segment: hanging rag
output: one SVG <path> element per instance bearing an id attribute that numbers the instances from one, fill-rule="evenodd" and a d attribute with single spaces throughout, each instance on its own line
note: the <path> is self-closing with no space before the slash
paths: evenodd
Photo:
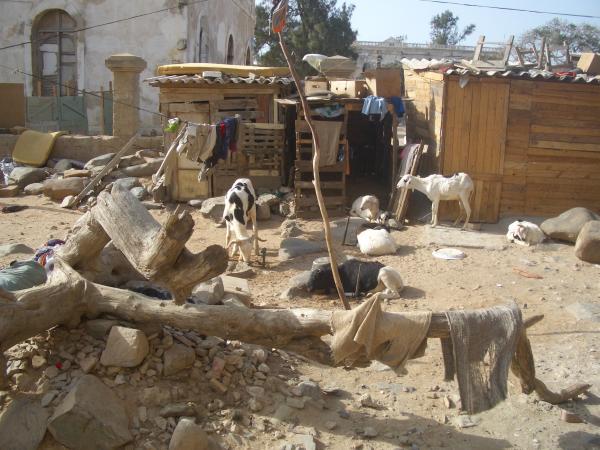
<path id="1" fill-rule="evenodd" d="M 342 128 L 343 123 L 338 121 L 317 121 L 313 120 L 313 125 L 318 138 L 319 145 L 321 151 L 319 165 L 321 167 L 333 165 L 337 162 L 338 151 L 339 147 L 339 138 Z M 310 132 L 307 122 L 299 122 L 301 123 L 299 131 L 302 132 Z"/>
<path id="2" fill-rule="evenodd" d="M 450 328 L 450 338 L 442 339 L 442 346 L 446 379 L 452 379 L 456 373 L 462 406 L 470 415 L 490 409 L 506 398 L 508 371 L 516 349 L 517 342 L 523 327 L 521 313 L 515 302 L 511 304 L 484 309 L 465 311 L 450 311 L 446 312 Z"/>
<path id="3" fill-rule="evenodd" d="M 387 105 L 385 99 L 381 97 L 370 95 L 364 99 L 362 114 L 370 116 L 374 115 L 379 116 L 379 120 L 383 120 L 383 119 L 387 113 Z"/>
<path id="4" fill-rule="evenodd" d="M 346 360 L 357 361 L 366 357 L 370 360 L 377 360 L 393 369 L 399 376 L 406 373 L 404 366 L 407 360 L 423 356 L 426 346 L 426 338 L 431 320 L 431 312 L 399 313 L 386 313 L 381 310 L 381 299 L 379 295 L 375 295 L 351 311 L 335 311 L 332 316 L 332 329 L 334 334 L 331 345 L 335 363 Z"/>
<path id="5" fill-rule="evenodd" d="M 402 98 L 396 96 L 392 96 L 391 98 L 390 96 L 390 101 L 392 104 L 394 108 L 394 110 L 396 114 L 399 118 L 404 116 L 405 112 L 404 102 L 403 102 Z"/>
<path id="6" fill-rule="evenodd" d="M 201 124 L 196 127 L 195 132 L 195 138 L 193 143 L 189 145 L 186 151 L 186 156 L 190 161 L 199 162 L 205 161 L 207 159 L 212 155 L 216 140 L 216 128 L 213 126 L 205 124 Z"/>

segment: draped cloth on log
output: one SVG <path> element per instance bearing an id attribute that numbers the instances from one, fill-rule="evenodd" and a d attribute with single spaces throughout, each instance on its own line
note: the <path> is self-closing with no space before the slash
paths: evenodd
<path id="1" fill-rule="evenodd" d="M 450 328 L 450 338 L 442 342 L 446 379 L 453 377 L 456 371 L 462 405 L 471 414 L 490 409 L 506 398 L 508 371 L 523 329 L 521 313 L 514 301 L 512 304 L 483 309 L 466 311 L 450 311 L 446 312 Z"/>
<path id="2" fill-rule="evenodd" d="M 336 164 L 339 148 L 339 141 L 343 123 L 338 121 L 313 121 L 313 125 L 317 134 L 321 153 L 320 159 L 319 163 L 320 167 L 328 166 Z M 298 131 L 305 132 L 309 132 L 310 130 L 306 122 L 300 122 Z"/>
<path id="3" fill-rule="evenodd" d="M 431 319 L 431 312 L 424 312 L 400 314 L 387 314 L 381 310 L 381 300 L 378 294 L 350 311 L 335 311 L 332 316 L 332 330 L 334 334 L 331 346 L 335 363 L 345 360 L 358 360 L 365 357 L 371 360 L 377 360 L 395 370 L 397 374 L 405 374 L 404 365 L 408 359 L 418 358 L 423 355 L 426 347 L 426 338 Z"/>

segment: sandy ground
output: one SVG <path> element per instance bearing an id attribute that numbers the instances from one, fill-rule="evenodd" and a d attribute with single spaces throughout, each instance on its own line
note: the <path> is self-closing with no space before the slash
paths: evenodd
<path id="1" fill-rule="evenodd" d="M 575 257 L 572 246 L 555 243 L 544 244 L 534 248 L 507 245 L 503 250 L 465 248 L 466 259 L 458 261 L 445 261 L 432 258 L 433 245 L 422 244 L 425 226 L 411 226 L 392 234 L 400 246 L 397 255 L 376 258 L 400 271 L 407 286 L 402 299 L 391 301 L 387 308 L 393 311 L 429 310 L 433 311 L 491 306 L 513 298 L 519 304 L 525 317 L 543 313 L 546 318 L 529 331 L 539 377 L 553 389 L 560 389 L 577 382 L 588 382 L 594 385 L 588 395 L 578 401 L 556 406 L 539 402 L 534 395 L 526 396 L 520 392 L 517 380 L 511 375 L 509 379 L 509 398 L 492 410 L 472 417 L 477 426 L 461 429 L 453 425 L 459 410 L 445 407 L 442 398 L 447 395 L 457 400 L 458 390 L 455 382 L 445 383 L 439 341 L 431 339 L 425 356 L 408 364 L 408 375 L 400 377 L 376 364 L 364 369 L 331 368 L 305 361 L 291 366 L 291 376 L 306 377 L 325 385 L 334 385 L 344 390 L 343 396 L 327 398 L 324 410 L 300 410 L 298 426 L 314 429 L 320 442 L 327 448 L 341 449 L 358 448 L 389 449 L 393 448 L 520 449 L 584 449 L 600 448 L 600 399 L 597 395 L 600 382 L 600 325 L 590 317 L 577 319 L 569 307 L 576 303 L 600 305 L 600 266 L 584 263 Z M 340 302 L 332 297 L 316 296 L 306 299 L 282 300 L 279 296 L 292 276 L 310 267 L 313 260 L 324 253 L 304 256 L 285 263 L 278 262 L 281 217 L 259 223 L 260 237 L 266 239 L 267 263 L 265 269 L 256 263 L 257 276 L 249 281 L 255 304 L 263 306 L 294 307 L 341 308 Z M 25 204 L 31 208 L 17 213 L 0 215 L 0 244 L 21 243 L 36 248 L 52 237 L 63 237 L 81 213 L 63 210 L 45 198 L 32 196 L 1 200 L 7 204 Z M 192 210 L 196 226 L 188 247 L 198 251 L 209 244 L 224 242 L 224 230 Z M 282 434 L 265 433 L 252 441 L 248 448 L 281 448 L 286 441 Z M 385 406 L 380 411 L 357 406 L 357 398 L 366 392 Z M 567 423 L 560 420 L 561 407 L 577 413 L 585 423 Z M 300 226 L 311 236 L 319 236 L 321 225 L 316 221 L 300 221 Z M 489 236 L 501 234 L 506 229 L 501 225 L 483 227 L 480 236 L 482 243 Z M 363 439 L 361 434 L 366 426 L 374 427 L 378 434 L 374 439 Z M 543 279 L 526 278 L 516 273 L 514 267 L 540 275 Z M 348 255 L 361 256 L 355 247 L 338 246 L 338 250 Z M 160 221 L 165 221 L 165 210 L 151 212 Z M 348 409 L 349 417 L 343 418 L 337 413 L 340 408 Z M 331 431 L 324 425 L 328 421 L 336 421 L 336 427 Z M 0 265 L 4 266 L 16 257 L 0 258 Z"/>

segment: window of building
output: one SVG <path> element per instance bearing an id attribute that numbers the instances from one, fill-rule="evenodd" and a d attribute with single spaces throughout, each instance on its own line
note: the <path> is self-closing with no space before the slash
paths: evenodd
<path id="1" fill-rule="evenodd" d="M 233 45 L 234 47 L 233 38 L 231 34 L 229 37 L 227 49 L 227 54 L 226 63 L 229 64 L 233 64 L 234 58 Z"/>
<path id="2" fill-rule="evenodd" d="M 76 38 L 74 31 L 76 27 L 76 22 L 69 14 L 61 10 L 49 10 L 37 19 L 32 31 L 33 51 L 32 60 L 34 72 L 36 76 L 36 85 L 33 91 L 40 96 L 61 96 L 74 95 L 76 91 L 77 69 Z"/>

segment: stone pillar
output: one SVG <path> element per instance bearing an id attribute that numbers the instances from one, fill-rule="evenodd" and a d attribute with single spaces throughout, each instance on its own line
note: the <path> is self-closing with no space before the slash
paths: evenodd
<path id="1" fill-rule="evenodd" d="M 140 111 L 127 105 L 139 106 L 139 94 L 140 88 L 139 79 L 139 75 L 147 66 L 146 60 L 130 54 L 116 54 L 110 56 L 105 62 L 106 67 L 113 72 L 113 136 L 130 136 L 139 130 L 140 122 Z"/>

